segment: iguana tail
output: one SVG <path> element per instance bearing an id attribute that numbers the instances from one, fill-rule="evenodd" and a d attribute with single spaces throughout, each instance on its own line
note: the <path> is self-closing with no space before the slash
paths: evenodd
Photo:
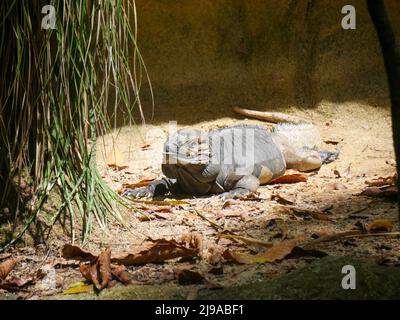
<path id="1" fill-rule="evenodd" d="M 318 128 L 311 122 L 299 117 L 293 116 L 278 112 L 267 112 L 245 109 L 238 107 L 234 107 L 233 110 L 238 113 L 245 116 L 268 122 L 279 123 L 273 127 L 272 131 L 280 134 L 286 136 L 290 143 L 295 148 L 303 148 L 316 149 L 321 142 L 320 134 Z"/>
<path id="2" fill-rule="evenodd" d="M 291 148 L 301 150 L 306 150 L 308 149 L 317 150 L 322 141 L 317 126 L 310 121 L 308 121 L 299 117 L 293 116 L 278 112 L 265 112 L 240 108 L 241 107 L 234 107 L 233 110 L 238 113 L 247 117 L 274 123 L 278 123 L 272 128 L 272 132 L 280 136 L 284 136 L 287 140 Z M 328 151 L 318 151 L 323 164 L 326 164 L 336 160 L 339 155 L 339 151 L 334 152 Z"/>
<path id="3" fill-rule="evenodd" d="M 306 120 L 299 117 L 293 116 L 278 112 L 269 112 L 259 111 L 241 108 L 239 107 L 233 107 L 233 111 L 247 117 L 274 123 L 285 123 L 300 124 L 311 123 L 311 122 Z"/>

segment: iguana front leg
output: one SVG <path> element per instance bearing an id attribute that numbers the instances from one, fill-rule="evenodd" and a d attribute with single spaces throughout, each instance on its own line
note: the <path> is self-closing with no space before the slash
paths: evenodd
<path id="1" fill-rule="evenodd" d="M 163 179 L 156 180 L 149 184 L 147 187 L 127 190 L 122 196 L 130 198 L 148 198 L 165 195 L 170 192 L 173 193 L 182 193 L 176 179 L 161 178 Z"/>
<path id="2" fill-rule="evenodd" d="M 260 182 L 258 178 L 253 175 L 250 174 L 242 177 L 235 183 L 233 188 L 230 190 L 221 194 L 220 197 L 223 199 L 242 198 L 257 190 L 260 185 Z M 231 186 L 228 182 L 228 185 L 227 185 L 223 187 L 230 188 L 231 188 Z"/>

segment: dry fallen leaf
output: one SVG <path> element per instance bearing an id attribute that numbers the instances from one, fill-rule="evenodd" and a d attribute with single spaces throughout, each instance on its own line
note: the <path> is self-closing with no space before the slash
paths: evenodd
<path id="1" fill-rule="evenodd" d="M 339 139 L 332 138 L 334 139 L 330 139 L 324 140 L 324 143 L 329 144 L 336 145 L 340 143 L 342 140 L 343 142 L 343 138 L 337 138 Z"/>
<path id="2" fill-rule="evenodd" d="M 139 283 L 141 283 L 132 279 L 132 275 L 127 269 L 124 265 L 111 265 L 111 271 L 113 276 L 122 283 L 126 285 L 130 284 Z"/>
<path id="3" fill-rule="evenodd" d="M 396 175 L 394 175 L 392 176 L 384 177 L 380 177 L 376 179 L 370 180 L 364 182 L 369 186 L 374 186 L 378 187 L 385 186 L 394 186 L 397 178 Z"/>
<path id="4" fill-rule="evenodd" d="M 62 250 L 62 255 L 64 259 L 76 260 L 83 261 L 91 261 L 96 259 L 98 255 L 94 255 L 88 251 L 82 249 L 78 246 L 70 244 L 65 244 Z"/>
<path id="5" fill-rule="evenodd" d="M 150 263 L 159 263 L 171 259 L 182 257 L 194 257 L 199 255 L 198 248 L 192 247 L 187 248 L 184 244 L 179 243 L 174 240 L 169 240 L 161 239 L 156 241 L 143 244 L 137 249 L 130 252 L 126 252 L 112 255 L 111 260 L 114 263 L 126 265 L 136 265 Z"/>
<path id="6" fill-rule="evenodd" d="M 0 289 L 3 289 L 12 292 L 22 291 L 26 291 L 25 287 L 35 284 L 37 277 L 34 275 L 30 275 L 28 278 L 24 279 L 18 278 L 20 279 L 12 279 L 5 281 L 0 282 Z"/>
<path id="7" fill-rule="evenodd" d="M 391 232 L 393 228 L 394 225 L 392 221 L 387 219 L 377 219 L 367 226 L 367 230 L 370 231 L 382 231 Z"/>
<path id="8" fill-rule="evenodd" d="M 382 197 L 395 199 L 397 198 L 397 194 L 398 192 L 396 187 L 392 186 L 383 186 L 379 187 L 375 186 L 373 186 L 366 188 L 362 193 L 361 191 L 361 195 L 363 195 L 371 197 Z"/>
<path id="9" fill-rule="evenodd" d="M 17 262 L 17 260 L 11 258 L 0 264 L 0 280 L 2 280 L 6 278 L 7 276 L 15 266 Z"/>
<path id="10" fill-rule="evenodd" d="M 125 183 L 123 184 L 123 188 L 127 189 L 131 189 L 148 186 L 148 185 L 158 177 L 154 176 L 146 176 L 148 177 L 143 177 L 143 178 L 133 183 Z"/>
<path id="11" fill-rule="evenodd" d="M 108 249 L 102 252 L 101 252 L 97 259 L 93 261 L 88 264 L 80 264 L 80 270 L 84 278 L 89 281 L 92 282 L 97 290 L 101 290 L 108 286 L 108 285 L 111 280 L 111 263 L 110 261 L 111 251 Z"/>
<path id="12" fill-rule="evenodd" d="M 118 147 L 114 147 L 107 155 L 107 166 L 114 169 L 119 171 L 120 170 L 127 168 L 128 166 L 124 159 L 124 157 L 122 153 Z"/>
<path id="13" fill-rule="evenodd" d="M 111 260 L 110 262 L 111 256 L 111 250 L 107 249 L 100 254 L 98 258 L 98 269 L 100 276 L 101 280 L 99 290 L 103 289 L 107 286 L 111 279 Z"/>
<path id="14" fill-rule="evenodd" d="M 169 213 L 173 212 L 171 210 L 171 208 L 165 207 L 160 207 L 162 208 L 158 208 L 152 209 L 152 211 L 162 213 Z"/>
<path id="15" fill-rule="evenodd" d="M 275 179 L 270 182 L 273 183 L 289 183 L 306 182 L 308 177 L 306 174 L 302 173 L 297 170 L 293 169 L 289 169 L 285 171 L 284 175 Z"/>
<path id="16" fill-rule="evenodd" d="M 143 150 L 147 150 L 152 146 L 150 144 L 145 144 L 141 146 L 141 149 Z"/>
<path id="17" fill-rule="evenodd" d="M 182 257 L 193 257 L 201 255 L 202 245 L 202 239 L 200 235 L 196 234 L 184 235 L 179 241 L 162 239 L 157 240 L 144 243 L 129 252 L 118 253 L 110 255 L 110 262 L 125 265 L 133 265 L 151 263 L 159 263 L 171 259 Z M 109 267 L 108 258 L 108 253 L 104 252 L 97 256 L 74 245 L 66 244 L 63 249 L 63 258 L 84 261 L 89 261 L 91 264 L 80 264 L 81 274 L 88 280 L 93 281 L 91 280 L 108 278 Z M 97 272 L 105 272 L 99 276 Z M 98 286 L 102 287 L 102 282 L 100 281 Z"/>
<path id="18" fill-rule="evenodd" d="M 283 195 L 276 193 L 275 193 L 271 195 L 271 200 L 277 201 L 278 203 L 283 204 L 294 204 L 295 200 L 295 198 L 287 195 Z"/>
<path id="19" fill-rule="evenodd" d="M 239 263 L 244 264 L 264 263 L 268 262 L 272 262 L 284 259 L 287 255 L 291 253 L 294 248 L 308 238 L 304 235 L 305 236 L 300 236 L 293 239 L 285 240 L 281 241 L 274 245 L 270 250 L 254 255 L 249 254 L 240 252 L 236 252 L 228 250 L 224 252 L 224 258 L 228 260 L 232 260 Z"/>

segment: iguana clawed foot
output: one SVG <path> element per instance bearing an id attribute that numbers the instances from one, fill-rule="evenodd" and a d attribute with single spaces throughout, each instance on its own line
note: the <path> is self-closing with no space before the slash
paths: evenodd
<path id="1" fill-rule="evenodd" d="M 130 189 L 126 191 L 121 195 L 124 197 L 136 199 L 139 198 L 151 198 L 164 195 L 170 191 L 170 189 L 174 189 L 174 183 L 165 179 L 159 179 L 161 180 L 156 180 L 149 184 L 148 186 L 136 189 Z"/>
<path id="2" fill-rule="evenodd" d="M 339 153 L 338 149 L 336 152 L 324 151 L 320 151 L 319 154 L 321 158 L 321 160 L 323 164 L 327 164 L 332 162 L 338 159 Z"/>
<path id="3" fill-rule="evenodd" d="M 155 189 L 151 186 L 149 186 L 147 187 L 135 189 L 131 189 L 126 191 L 121 195 L 124 197 L 133 199 L 144 198 L 152 198 L 154 195 L 154 191 Z"/>

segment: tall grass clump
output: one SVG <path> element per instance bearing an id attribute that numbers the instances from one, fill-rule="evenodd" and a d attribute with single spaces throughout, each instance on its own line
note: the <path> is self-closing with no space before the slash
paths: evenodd
<path id="1" fill-rule="evenodd" d="M 105 230 L 110 219 L 122 220 L 114 205 L 118 197 L 102 180 L 95 164 L 96 136 L 104 134 L 114 126 L 117 113 L 131 122 L 133 109 L 138 108 L 142 114 L 139 96 L 142 74 L 148 76 L 136 44 L 136 12 L 134 0 L 103 0 L 99 1 L 79 0 L 30 1 L 2 0 L 0 4 L 0 54 L 1 58 L 0 77 L 0 208 L 6 208 L 15 218 L 22 217 L 24 227 L 5 247 L 12 245 L 32 224 L 51 194 L 56 193 L 61 200 L 53 216 L 50 225 L 55 223 L 62 213 L 69 215 L 73 241 L 77 237 L 75 223 L 80 219 L 83 229 L 80 239 L 86 241 L 95 222 Z M 50 11 L 42 13 L 42 7 L 49 4 L 55 8 L 55 29 L 42 29 L 42 20 Z M 29 200 L 24 197 L 20 184 L 27 176 L 33 183 Z M 130 27 L 129 20 L 135 25 Z"/>

